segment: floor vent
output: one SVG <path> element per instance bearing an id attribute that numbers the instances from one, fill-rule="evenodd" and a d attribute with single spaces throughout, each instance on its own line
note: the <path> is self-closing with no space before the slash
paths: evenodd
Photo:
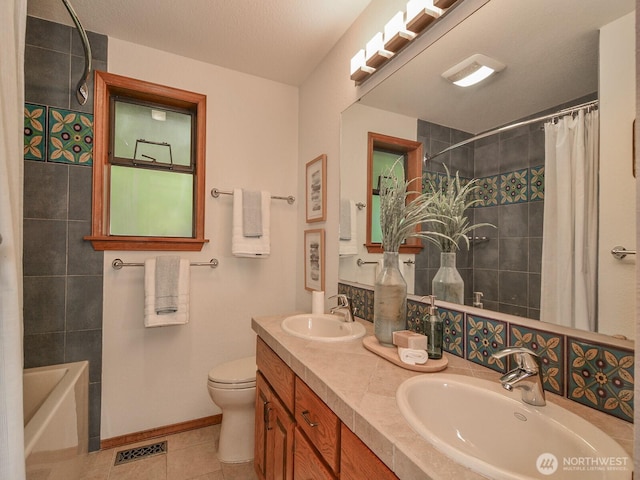
<path id="1" fill-rule="evenodd" d="M 116 454 L 116 459 L 114 465 L 119 465 L 140 459 L 167 453 L 167 442 L 165 441 L 121 451 Z"/>

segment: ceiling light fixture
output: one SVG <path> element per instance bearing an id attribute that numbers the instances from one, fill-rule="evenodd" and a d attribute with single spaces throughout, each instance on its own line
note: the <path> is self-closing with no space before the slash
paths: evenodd
<path id="1" fill-rule="evenodd" d="M 439 8 L 434 6 L 433 0 L 409 0 L 406 9 L 406 28 L 416 34 L 420 32 L 436 19 L 442 15 L 443 11 Z"/>
<path id="2" fill-rule="evenodd" d="M 498 61 L 482 54 L 475 54 L 459 63 L 442 74 L 443 77 L 457 85 L 463 87 L 467 87 L 478 83 L 487 78 L 494 73 L 504 69 L 505 65 Z"/>

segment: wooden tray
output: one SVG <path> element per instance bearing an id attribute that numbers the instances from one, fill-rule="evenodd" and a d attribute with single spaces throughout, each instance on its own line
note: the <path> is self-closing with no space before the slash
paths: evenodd
<path id="1" fill-rule="evenodd" d="M 444 352 L 442 358 L 437 360 L 429 359 L 425 364 L 419 365 L 413 365 L 407 364 L 401 361 L 396 347 L 388 347 L 381 345 L 374 335 L 363 337 L 363 344 L 365 348 L 393 363 L 403 368 L 414 371 L 423 372 L 435 372 L 444 370 L 448 364 L 448 360 Z"/>

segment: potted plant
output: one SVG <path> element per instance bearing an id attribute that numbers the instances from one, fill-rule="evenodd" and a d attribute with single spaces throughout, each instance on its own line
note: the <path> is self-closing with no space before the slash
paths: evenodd
<path id="1" fill-rule="evenodd" d="M 429 235 L 425 238 L 440 248 L 440 267 L 432 282 L 432 294 L 442 300 L 460 304 L 464 304 L 464 282 L 456 267 L 456 255 L 462 241 L 469 247 L 470 243 L 468 234 L 478 227 L 485 226 L 496 227 L 490 223 L 471 224 L 467 216 L 467 210 L 481 201 L 475 193 L 480 187 L 476 178 L 463 183 L 460 179 L 458 172 L 453 178 L 445 164 L 446 177 L 442 181 L 439 189 L 432 180 L 428 182 L 427 189 L 432 195 L 432 201 L 429 205 L 432 216 L 441 221 L 433 223 L 433 228 L 438 235 Z"/>
<path id="2" fill-rule="evenodd" d="M 404 181 L 404 170 L 398 167 L 399 159 L 381 175 L 383 179 L 380 188 L 380 220 L 382 236 L 383 264 L 374 284 L 374 326 L 375 336 L 382 345 L 393 346 L 392 335 L 394 331 L 406 329 L 406 311 L 407 285 L 399 268 L 399 248 L 406 239 L 412 237 L 429 238 L 433 236 L 438 237 L 447 235 L 436 231 L 444 221 L 435 214 L 434 203 L 438 200 L 431 192 L 423 193 L 409 189 L 412 183 L 420 184 L 420 178 Z M 432 225 L 438 226 L 433 231 L 416 228 L 421 225 Z"/>

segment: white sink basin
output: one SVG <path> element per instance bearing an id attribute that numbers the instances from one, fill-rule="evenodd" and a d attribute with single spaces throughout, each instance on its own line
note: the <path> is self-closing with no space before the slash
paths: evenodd
<path id="1" fill-rule="evenodd" d="M 319 341 L 330 342 L 348 341 L 363 337 L 366 331 L 364 326 L 357 322 L 344 322 L 340 316 L 329 314 L 301 314 L 288 317 L 283 320 L 281 325 L 284 331 L 291 335 L 302 338 Z"/>
<path id="2" fill-rule="evenodd" d="M 521 391 L 507 392 L 499 383 L 461 375 L 441 374 L 427 374 L 412 378 L 402 383 L 396 394 L 397 403 L 403 415 L 413 429 L 442 452 L 457 462 L 493 479 L 574 479 L 578 480 L 597 479 L 630 479 L 634 463 L 621 446 L 597 427 L 565 409 L 549 402 L 546 406 L 536 407 L 521 403 Z"/>

